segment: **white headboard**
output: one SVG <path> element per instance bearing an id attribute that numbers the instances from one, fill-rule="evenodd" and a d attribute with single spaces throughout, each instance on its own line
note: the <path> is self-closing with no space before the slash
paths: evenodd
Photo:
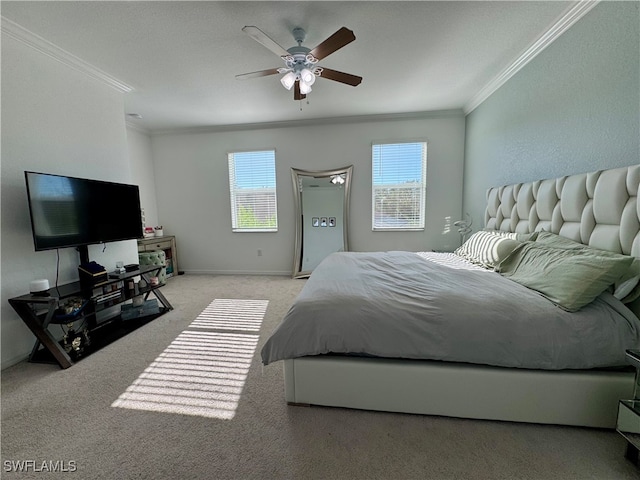
<path id="1" fill-rule="evenodd" d="M 573 175 L 557 178 L 490 188 L 487 192 L 487 207 L 485 213 L 485 228 L 522 233 L 529 233 L 544 229 L 593 247 L 634 256 L 640 258 L 640 164 L 632 166 Z"/>

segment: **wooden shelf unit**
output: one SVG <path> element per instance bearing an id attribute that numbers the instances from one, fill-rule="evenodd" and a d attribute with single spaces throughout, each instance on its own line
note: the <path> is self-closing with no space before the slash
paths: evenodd
<path id="1" fill-rule="evenodd" d="M 175 236 L 163 236 L 161 237 L 151 237 L 142 239 L 138 239 L 138 252 L 147 252 L 161 250 L 165 252 L 166 266 L 166 277 L 169 278 L 179 273 L 178 266 L 178 260 Z"/>

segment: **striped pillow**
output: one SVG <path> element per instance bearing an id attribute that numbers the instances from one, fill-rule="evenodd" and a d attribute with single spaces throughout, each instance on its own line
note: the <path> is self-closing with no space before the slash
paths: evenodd
<path id="1" fill-rule="evenodd" d="M 534 241 L 538 238 L 539 232 L 527 233 L 517 233 L 498 230 L 488 229 L 482 230 L 490 233 L 500 236 L 516 240 L 520 242 L 530 241 Z"/>
<path id="2" fill-rule="evenodd" d="M 475 233 L 461 246 L 454 253 L 477 265 L 479 265 L 489 269 L 493 269 L 512 252 L 517 247 L 522 243 L 510 236 L 516 234 L 505 235 L 506 232 L 495 233 L 488 231 L 480 231 Z"/>
<path id="3" fill-rule="evenodd" d="M 508 232 L 499 230 L 492 230 L 486 229 L 488 230 L 482 230 L 485 232 L 490 233 L 494 235 L 506 238 L 514 239 L 518 239 L 518 234 L 512 232 Z"/>

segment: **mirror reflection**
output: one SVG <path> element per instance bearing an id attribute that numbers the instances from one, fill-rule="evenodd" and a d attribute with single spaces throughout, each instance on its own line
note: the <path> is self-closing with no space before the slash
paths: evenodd
<path id="1" fill-rule="evenodd" d="M 293 274 L 293 278 L 305 278 L 309 276 L 317 265 L 328 255 L 335 252 L 348 250 L 348 213 L 351 177 L 353 166 L 348 166 L 340 169 L 320 171 L 311 171 L 292 168 L 292 178 L 294 189 L 296 212 L 296 236 Z"/>

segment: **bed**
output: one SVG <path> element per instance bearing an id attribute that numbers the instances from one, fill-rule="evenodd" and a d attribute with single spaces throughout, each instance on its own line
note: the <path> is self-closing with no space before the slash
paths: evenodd
<path id="1" fill-rule="evenodd" d="M 640 255 L 640 165 L 488 189 L 484 230 L 471 237 L 477 242 L 489 238 L 501 247 L 484 248 L 490 258 L 476 258 L 471 239 L 453 255 L 429 252 L 341 252 L 330 256 L 316 268 L 282 322 L 267 340 L 262 350 L 263 364 L 284 361 L 285 399 L 290 403 L 498 420 L 614 428 L 618 400 L 633 395 L 634 372 L 625 365 L 625 348 L 640 348 L 640 300 L 629 301 L 618 294 L 622 276 L 636 293 L 638 280 L 630 277 Z M 530 260 L 543 253 L 546 264 L 563 265 L 565 255 L 573 260 L 578 254 L 586 271 L 581 278 L 593 279 L 578 298 L 571 289 L 562 288 L 571 279 L 538 287 L 531 272 L 541 264 Z M 612 287 L 600 290 L 603 283 Z"/>

